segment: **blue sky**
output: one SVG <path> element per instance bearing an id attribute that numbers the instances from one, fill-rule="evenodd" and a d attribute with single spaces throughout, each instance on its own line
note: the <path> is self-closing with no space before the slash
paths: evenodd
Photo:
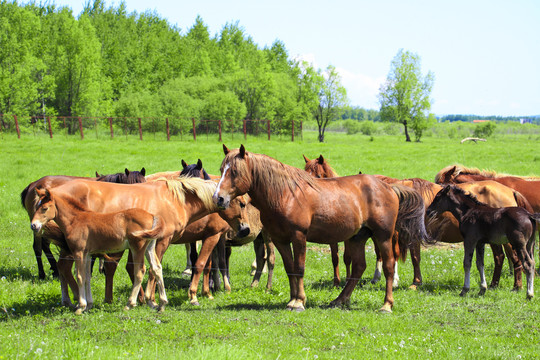
<path id="1" fill-rule="evenodd" d="M 437 115 L 460 114 L 519 116 L 540 114 L 540 0 L 489 1 L 479 0 L 428 1 L 410 0 L 305 1 L 215 0 L 186 1 L 182 0 L 125 0 L 129 12 L 151 10 L 179 27 L 184 34 L 193 24 L 197 15 L 201 17 L 214 37 L 226 23 L 237 22 L 261 48 L 279 39 L 284 43 L 291 57 L 299 57 L 310 61 L 318 68 L 324 69 L 329 65 L 336 66 L 342 77 L 342 84 L 346 87 L 351 105 L 378 109 L 377 94 L 390 69 L 390 62 L 401 47 L 420 55 L 422 72 L 432 71 L 435 76 L 432 111 Z M 56 0 L 55 4 L 70 6 L 76 16 L 82 11 L 85 0 Z M 106 1 L 107 6 L 118 6 L 119 1 Z"/>

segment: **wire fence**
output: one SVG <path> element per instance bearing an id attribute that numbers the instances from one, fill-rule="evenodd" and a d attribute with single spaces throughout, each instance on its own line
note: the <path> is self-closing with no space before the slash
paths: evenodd
<path id="1" fill-rule="evenodd" d="M 99 139 L 122 137 L 128 138 L 137 137 L 141 140 L 150 137 L 169 141 L 174 140 L 192 140 L 196 141 L 198 137 L 205 136 L 208 140 L 212 137 L 219 141 L 230 136 L 233 141 L 235 137 L 242 137 L 246 140 L 248 136 L 271 139 L 276 137 L 293 141 L 298 137 L 302 138 L 303 121 L 299 120 L 252 120 L 248 119 L 240 120 L 197 120 L 193 118 L 147 117 L 98 117 L 66 116 L 24 116 L 0 114 L 0 133 L 11 134 L 19 138 L 28 137 L 48 136 L 52 138 L 60 136 L 68 137 L 73 136 L 79 137 L 83 140 L 88 137 Z"/>

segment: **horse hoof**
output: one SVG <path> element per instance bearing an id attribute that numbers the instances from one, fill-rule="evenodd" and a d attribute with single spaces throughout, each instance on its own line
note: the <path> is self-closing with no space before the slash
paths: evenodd
<path id="1" fill-rule="evenodd" d="M 413 284 L 409 286 L 409 289 L 415 291 L 419 288 L 418 287 L 416 284 Z"/>
<path id="2" fill-rule="evenodd" d="M 258 287 L 259 283 L 259 281 L 253 281 L 251 285 L 252 288 L 254 288 Z"/>
<path id="3" fill-rule="evenodd" d="M 294 310 L 296 312 L 301 312 L 305 311 L 305 310 L 304 306 L 298 306 L 300 307 L 296 307 L 291 310 Z"/>
<path id="4" fill-rule="evenodd" d="M 75 311 L 75 315 L 82 315 L 84 311 L 84 309 L 82 308 L 77 308 Z"/>
<path id="5" fill-rule="evenodd" d="M 486 289 L 485 288 L 481 288 L 478 294 L 478 296 L 484 296 L 486 292 Z"/>
<path id="6" fill-rule="evenodd" d="M 160 314 L 164 312 L 165 308 L 165 306 L 159 306 L 157 310 L 157 313 L 161 313 Z"/>
<path id="7" fill-rule="evenodd" d="M 192 300 L 194 301 L 190 301 L 190 304 L 194 306 L 200 306 L 200 303 L 196 300 Z"/>
<path id="8" fill-rule="evenodd" d="M 379 308 L 379 313 L 392 313 L 392 310 L 390 305 L 386 304 L 382 306 L 380 310 Z"/>
<path id="9" fill-rule="evenodd" d="M 461 297 L 463 297 L 468 293 L 469 289 L 463 289 L 460 294 Z"/>
<path id="10" fill-rule="evenodd" d="M 528 300 L 532 300 L 534 296 L 533 294 L 527 294 L 526 300 L 527 299 Z"/>

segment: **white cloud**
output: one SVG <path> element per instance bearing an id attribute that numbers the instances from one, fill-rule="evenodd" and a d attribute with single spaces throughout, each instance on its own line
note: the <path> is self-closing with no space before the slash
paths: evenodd
<path id="1" fill-rule="evenodd" d="M 342 79 L 342 84 L 347 90 L 348 97 L 352 106 L 359 106 L 370 109 L 378 109 L 379 107 L 378 97 L 380 86 L 385 80 L 385 76 L 373 77 L 360 73 L 355 73 L 343 68 L 336 68 Z"/>

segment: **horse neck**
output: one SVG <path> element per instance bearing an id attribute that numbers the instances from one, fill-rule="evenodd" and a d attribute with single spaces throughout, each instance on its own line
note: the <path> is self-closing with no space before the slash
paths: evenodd
<path id="1" fill-rule="evenodd" d="M 470 210 L 478 207 L 478 204 L 472 199 L 462 194 L 458 194 L 460 195 L 456 195 L 459 197 L 459 201 L 453 208 L 449 210 L 460 223 L 465 214 Z"/>
<path id="2" fill-rule="evenodd" d="M 72 227 L 76 223 L 77 223 L 76 219 L 83 212 L 72 204 L 66 199 L 59 197 L 55 197 L 56 215 L 53 219 L 62 230 L 66 230 Z"/>
<path id="3" fill-rule="evenodd" d="M 185 202 L 184 209 L 186 213 L 189 223 L 193 222 L 205 216 L 215 212 L 218 210 L 217 207 L 213 206 L 209 208 L 205 205 L 203 201 L 199 199 L 195 194 L 185 193 Z"/>

